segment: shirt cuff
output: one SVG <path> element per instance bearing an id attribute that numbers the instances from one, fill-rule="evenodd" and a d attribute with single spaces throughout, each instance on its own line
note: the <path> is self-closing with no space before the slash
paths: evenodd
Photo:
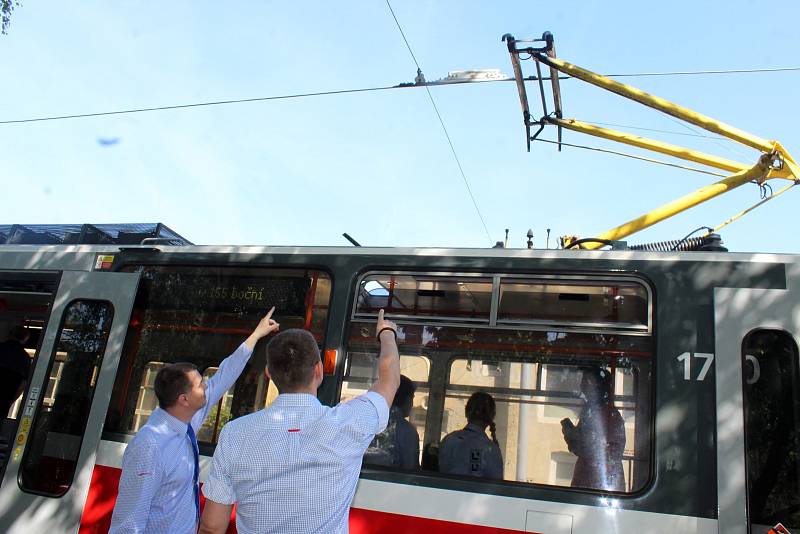
<path id="1" fill-rule="evenodd" d="M 388 423 L 389 413 L 389 407 L 384 397 L 378 393 L 373 391 L 369 391 L 363 395 L 375 408 L 377 413 L 378 419 L 377 427 L 375 431 L 376 434 L 382 432 L 386 427 Z"/>
<path id="2" fill-rule="evenodd" d="M 209 499 L 219 504 L 228 505 L 233 505 L 236 501 L 233 489 L 226 483 L 219 479 L 213 477 L 213 473 L 206 482 L 201 486 L 201 490 L 206 499 Z"/>

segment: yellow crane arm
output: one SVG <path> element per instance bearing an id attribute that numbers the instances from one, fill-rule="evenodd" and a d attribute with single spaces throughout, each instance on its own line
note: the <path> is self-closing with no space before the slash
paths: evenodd
<path id="1" fill-rule="evenodd" d="M 541 39 L 525 42 L 546 43 L 540 47 L 529 46 L 517 47 L 518 41 L 508 34 L 503 37 L 509 49 L 528 133 L 531 126 L 539 126 L 539 130 L 528 141 L 535 139 L 545 125 L 554 125 L 563 128 L 675 157 L 734 173 L 718 182 L 704 187 L 601 234 L 597 238 L 601 240 L 619 240 L 742 185 L 749 182 L 763 183 L 768 180 L 778 178 L 800 183 L 800 167 L 779 142 L 766 140 L 737 128 L 636 88 L 556 58 L 552 34 L 545 32 Z M 562 119 L 561 98 L 556 72 L 563 73 L 634 101 L 759 151 L 761 155 L 755 165 L 746 164 L 672 144 L 594 125 L 574 119 Z M 550 68 L 555 110 L 548 114 L 542 79 L 538 79 L 542 94 L 543 116 L 537 120 L 533 119 L 529 110 L 520 61 L 520 54 L 528 55 L 531 59 Z M 603 243 L 585 243 L 582 248 L 600 248 Z"/>

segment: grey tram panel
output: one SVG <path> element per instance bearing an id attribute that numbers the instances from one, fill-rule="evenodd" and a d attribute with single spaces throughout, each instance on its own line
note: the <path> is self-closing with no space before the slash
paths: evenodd
<path id="1" fill-rule="evenodd" d="M 755 329 L 775 329 L 789 333 L 797 345 L 800 338 L 800 315 L 793 312 L 800 300 L 800 264 L 787 264 L 787 290 L 735 288 L 717 288 L 714 295 L 715 317 L 715 356 L 717 423 L 717 458 L 718 528 L 720 534 L 746 534 L 750 532 L 747 507 L 747 487 L 744 415 L 742 348 L 745 337 Z"/>

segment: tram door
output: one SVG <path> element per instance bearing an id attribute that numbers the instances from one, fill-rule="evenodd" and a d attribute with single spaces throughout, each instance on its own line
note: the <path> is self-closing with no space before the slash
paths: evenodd
<path id="1" fill-rule="evenodd" d="M 787 290 L 734 289 L 728 288 L 715 290 L 717 428 L 718 466 L 719 532 L 763 534 L 772 531 L 781 532 L 779 525 L 792 532 L 800 531 L 800 355 L 797 348 L 800 337 L 800 290 L 795 279 L 790 278 Z"/>
<path id="2" fill-rule="evenodd" d="M 19 404 L 16 429 L 7 452 L 8 460 L 0 489 L 0 532 L 9 533 L 73 534 L 77 532 L 88 489 L 102 428 L 139 278 L 138 273 L 118 273 L 65 271 L 60 274 L 56 290 L 49 297 L 41 295 L 42 305 L 49 298 L 49 314 L 42 315 L 38 355 L 33 361 L 26 390 Z"/>
<path id="3" fill-rule="evenodd" d="M 11 452 L 19 421 L 21 402 L 27 386 L 30 373 L 38 355 L 44 329 L 48 320 L 52 303 L 58 284 L 59 274 L 55 272 L 0 271 L 0 416 L 0 481 Z"/>

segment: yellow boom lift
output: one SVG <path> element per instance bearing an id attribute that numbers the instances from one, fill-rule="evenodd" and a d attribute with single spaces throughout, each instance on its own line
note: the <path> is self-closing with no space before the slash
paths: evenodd
<path id="1" fill-rule="evenodd" d="M 562 143 L 562 129 L 567 129 L 645 149 L 722 170 L 731 174 L 716 182 L 684 196 L 590 239 L 577 240 L 570 238 L 563 244 L 567 249 L 576 246 L 587 249 L 596 249 L 628 236 L 749 182 L 762 185 L 769 180 L 778 179 L 791 181 L 787 186 L 718 226 L 715 231 L 800 182 L 800 167 L 779 142 L 766 140 L 661 98 L 557 58 L 552 34 L 546 31 L 541 39 L 517 40 L 510 34 L 503 35 L 509 51 L 523 113 L 528 148 L 547 125 L 557 126 L 559 151 Z M 753 165 L 739 162 L 652 139 L 598 126 L 577 120 L 563 118 L 559 80 L 560 73 L 594 85 L 761 152 L 757 162 Z M 538 80 L 543 115 L 538 119 L 532 118 L 525 84 L 525 80 Z M 554 111 L 548 112 L 542 65 L 548 68 Z M 524 78 L 521 66 L 521 60 L 533 60 L 536 66 L 537 76 Z M 537 131 L 531 137 L 531 127 L 538 127 Z"/>

